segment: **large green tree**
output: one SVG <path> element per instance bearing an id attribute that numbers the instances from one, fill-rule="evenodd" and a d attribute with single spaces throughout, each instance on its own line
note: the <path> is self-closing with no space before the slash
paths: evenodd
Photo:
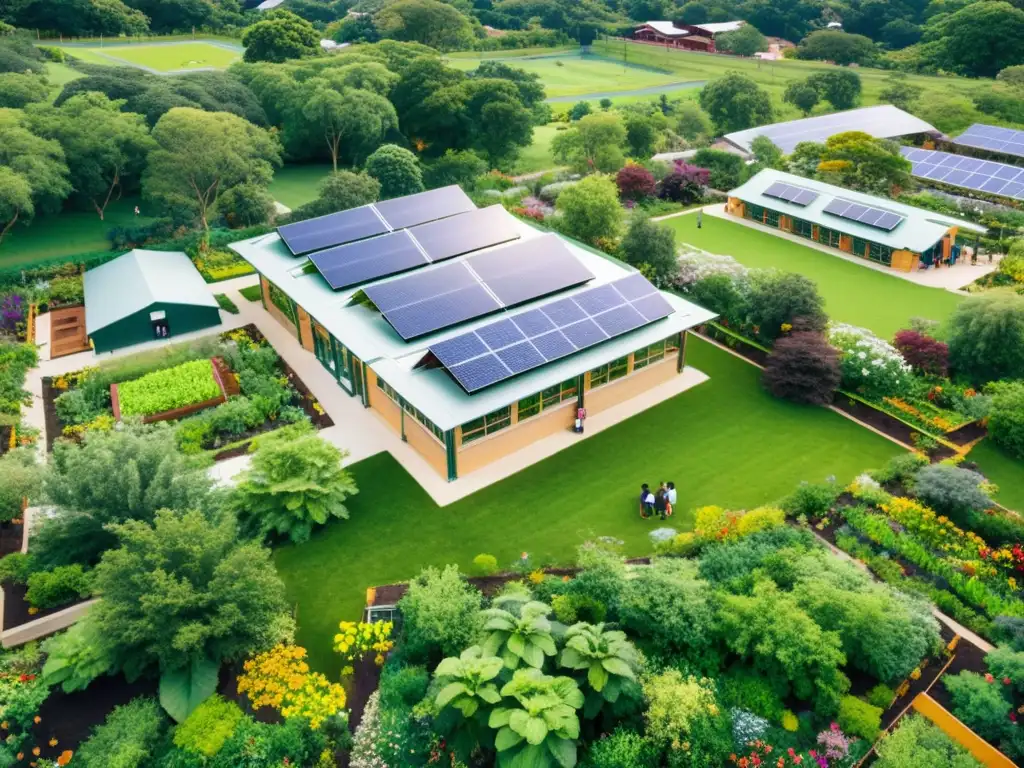
<path id="1" fill-rule="evenodd" d="M 709 115 L 720 133 L 737 131 L 772 122 L 774 114 L 769 94 L 758 86 L 756 82 L 745 75 L 735 72 L 731 72 L 722 77 L 709 83 L 702 89 L 699 98 L 701 106 Z"/>
<path id="2" fill-rule="evenodd" d="M 821 153 L 816 175 L 823 180 L 842 186 L 877 194 L 889 194 L 894 187 L 908 187 L 911 181 L 911 164 L 900 152 L 899 144 L 891 141 L 876 138 L 858 131 L 850 131 L 828 137 Z"/>
<path id="3" fill-rule="evenodd" d="M 412 194 L 423 191 L 422 171 L 415 155 L 408 150 L 393 144 L 387 144 L 382 146 L 367 158 L 366 172 L 380 183 L 380 195 L 383 200 Z"/>
<path id="4" fill-rule="evenodd" d="M 942 68 L 977 77 L 992 77 L 1006 67 L 1022 63 L 1021 42 L 1024 37 L 1024 10 L 1004 1 L 983 0 L 969 4 L 930 27 L 927 39 L 935 39 L 938 43 L 937 65 Z"/>
<path id="5" fill-rule="evenodd" d="M 375 16 L 373 21 L 382 36 L 401 41 L 417 42 L 444 51 L 465 47 L 472 39 L 472 29 L 467 18 L 452 5 L 436 0 L 395 0 L 385 5 Z"/>
<path id="6" fill-rule="evenodd" d="M 12 108 L 19 109 L 31 103 L 47 100 L 49 96 L 49 86 L 43 77 L 29 73 L 0 73 L 0 108 Z"/>
<path id="7" fill-rule="evenodd" d="M 143 116 L 121 111 L 124 101 L 112 101 L 101 93 L 88 93 L 73 97 L 58 107 L 49 106 L 29 112 L 31 123 L 40 135 L 57 140 L 63 148 L 70 172 L 70 179 L 76 194 L 93 206 L 102 221 L 108 204 L 116 190 L 137 188 L 148 154 L 155 146 Z"/>
<path id="8" fill-rule="evenodd" d="M 862 35 L 852 34 L 839 30 L 821 30 L 810 33 L 800 44 L 797 50 L 798 58 L 828 61 L 842 65 L 855 64 L 865 64 L 871 61 L 877 54 L 871 39 Z"/>
<path id="9" fill-rule="evenodd" d="M 618 197 L 618 190 L 614 182 L 609 176 L 594 175 L 586 178 L 562 191 L 558 198 L 556 205 L 561 215 L 558 219 L 560 229 L 569 235 L 589 244 L 596 244 L 601 241 L 613 240 L 620 234 L 624 213 Z"/>
<path id="10" fill-rule="evenodd" d="M 862 88 L 860 76 L 852 70 L 840 69 L 835 69 L 827 71 L 816 73 L 807 78 L 806 83 L 817 90 L 821 98 L 827 101 L 837 110 L 843 110 L 853 108 L 859 99 Z"/>
<path id="11" fill-rule="evenodd" d="M 679 270 L 673 229 L 651 222 L 649 218 L 636 212 L 632 217 L 628 228 L 621 244 L 622 255 L 625 261 L 638 268 L 660 286 L 667 287 L 672 284 Z"/>
<path id="12" fill-rule="evenodd" d="M 575 170 L 584 173 L 595 171 L 606 172 L 614 172 L 621 168 L 625 161 L 623 149 L 627 136 L 627 130 L 621 116 L 616 112 L 602 112 L 588 115 L 577 121 L 573 127 L 558 133 L 552 141 L 551 148 L 556 159 L 571 164 Z"/>
<path id="13" fill-rule="evenodd" d="M 51 31 L 74 36 L 106 35 L 111 36 L 141 34 L 149 31 L 148 19 L 143 13 L 119 0 L 29 0 L 14 7 L 12 19 L 15 25 L 28 29 Z"/>
<path id="14" fill-rule="evenodd" d="M 1024 378 L 1024 297 L 1011 294 L 972 297 L 965 300 L 958 306 L 949 322 L 949 363 L 954 372 L 979 385 L 995 380 Z"/>
<path id="15" fill-rule="evenodd" d="M 745 24 L 737 30 L 720 35 L 716 40 L 716 49 L 742 56 L 751 56 L 760 51 L 766 51 L 768 47 L 768 42 L 764 35 L 755 27 L 750 24 Z"/>
<path id="16" fill-rule="evenodd" d="M 381 144 L 388 133 L 398 128 L 398 120 L 394 108 L 385 97 L 369 91 L 350 89 L 341 92 L 328 88 L 318 88 L 310 97 L 303 108 L 303 115 L 309 122 L 312 130 L 322 135 L 330 153 L 334 170 L 338 171 L 338 159 L 343 150 L 353 162 L 360 163 Z"/>
<path id="17" fill-rule="evenodd" d="M 314 55 L 320 52 L 320 34 L 308 21 L 284 9 L 275 9 L 262 16 L 261 20 L 246 29 L 242 38 L 245 49 L 244 60 L 250 62 L 264 61 L 279 62 Z"/>
<path id="18" fill-rule="evenodd" d="M 106 526 L 130 520 L 151 521 L 159 508 L 182 510 L 202 506 L 212 484 L 202 466 L 178 453 L 171 429 L 139 425 L 108 432 L 88 431 L 82 446 L 65 442 L 56 442 L 45 484 L 46 497 L 58 508 L 56 514 L 45 519 L 33 535 L 33 554 L 41 564 L 50 567 L 74 563 L 93 565 L 103 552 L 116 544 L 116 537 Z"/>
<path id="19" fill-rule="evenodd" d="M 374 202 L 379 199 L 381 186 L 377 180 L 364 172 L 358 173 L 347 171 L 340 171 L 329 175 L 321 182 L 316 199 L 294 210 L 290 216 L 290 221 L 298 221 L 352 208 Z"/>
<path id="20" fill-rule="evenodd" d="M 193 212 L 203 229 L 208 229 L 208 214 L 215 205 L 219 194 L 243 182 L 270 184 L 274 166 L 280 164 L 279 148 L 274 138 L 266 131 L 237 116 L 226 113 L 212 113 L 190 108 L 175 108 L 166 113 L 154 127 L 152 135 L 158 146 L 150 154 L 147 168 L 143 177 L 143 195 L 167 208 L 181 207 Z"/>
<path id="21" fill-rule="evenodd" d="M 804 115 L 808 115 L 814 108 L 820 100 L 820 96 L 816 88 L 803 81 L 792 81 L 786 88 L 783 97 L 784 101 L 791 104 L 801 110 Z"/>
<path id="22" fill-rule="evenodd" d="M 13 110 L 0 110 L 0 168 L 6 167 L 30 186 L 31 200 L 35 214 L 49 214 L 59 212 L 64 201 L 72 191 L 63 150 L 57 141 L 43 138 L 32 133 L 25 125 L 21 113 Z M 23 187 L 20 183 L 17 195 L 7 197 L 6 210 L 11 211 L 12 202 L 23 198 Z M 32 210 L 21 205 L 21 221 L 31 217 Z"/>
<path id="23" fill-rule="evenodd" d="M 11 229 L 19 220 L 27 224 L 34 215 L 34 206 L 32 198 L 32 188 L 26 177 L 5 166 L 0 166 L 0 244 Z"/>
<path id="24" fill-rule="evenodd" d="M 240 478 L 232 494 L 231 502 L 243 527 L 261 539 L 272 534 L 299 543 L 307 541 L 315 526 L 325 525 L 331 518 L 347 519 L 349 515 L 345 500 L 358 492 L 354 479 L 342 465 L 344 453 L 315 434 L 296 435 L 288 429 L 260 440 L 249 469 Z"/>
<path id="25" fill-rule="evenodd" d="M 199 512 L 180 513 L 162 509 L 151 523 L 131 520 L 111 527 L 120 546 L 107 552 L 95 571 L 97 591 L 104 596 L 90 614 L 120 668 L 132 679 L 145 671 L 173 672 L 192 668 L 196 664 L 239 659 L 270 647 L 290 635 L 293 628 L 282 583 L 274 567 L 269 550 L 254 542 L 238 542 L 234 521 L 227 517 L 213 524 Z"/>

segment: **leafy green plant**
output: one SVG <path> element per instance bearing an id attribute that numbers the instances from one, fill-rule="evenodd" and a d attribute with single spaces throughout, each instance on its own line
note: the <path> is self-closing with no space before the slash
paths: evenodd
<path id="1" fill-rule="evenodd" d="M 34 559 L 30 554 L 15 552 L 0 558 L 0 582 L 20 584 L 25 584 L 34 570 Z"/>
<path id="2" fill-rule="evenodd" d="M 225 294 L 215 294 L 214 297 L 221 309 L 231 314 L 239 314 L 239 310 L 236 304 Z"/>
<path id="3" fill-rule="evenodd" d="M 493 555 L 482 553 L 474 557 L 473 564 L 477 572 L 484 576 L 492 575 L 497 572 L 498 568 L 497 560 Z"/>
<path id="4" fill-rule="evenodd" d="M 519 597 L 504 596 L 494 599 L 493 607 L 482 612 L 484 620 L 482 648 L 487 654 L 500 657 L 508 669 L 516 669 L 522 663 L 539 670 L 544 664 L 545 656 L 554 656 L 557 651 L 551 632 L 551 623 L 548 618 L 551 609 L 548 605 L 534 601 L 521 603 Z"/>
<path id="5" fill-rule="evenodd" d="M 76 564 L 67 566 L 60 566 L 50 571 L 41 571 L 31 574 L 27 580 L 28 589 L 25 597 L 31 606 L 41 609 L 49 608 L 69 603 L 81 598 L 89 597 L 93 592 L 92 574 L 85 571 L 81 565 Z"/>
<path id="6" fill-rule="evenodd" d="M 211 659 L 198 657 L 193 659 L 189 665 L 162 671 L 159 683 L 159 696 L 160 704 L 175 721 L 182 723 L 206 700 L 215 692 L 218 678 L 219 664 Z"/>
<path id="7" fill-rule="evenodd" d="M 840 702 L 837 720 L 842 730 L 870 741 L 877 738 L 880 728 L 882 709 L 853 696 L 844 696 Z"/>
<path id="8" fill-rule="evenodd" d="M 658 765 L 659 749 L 655 744 L 635 731 L 620 727 L 612 733 L 604 736 L 591 744 L 582 764 L 586 768 L 653 768 Z"/>
<path id="9" fill-rule="evenodd" d="M 952 701 L 951 712 L 966 725 L 987 741 L 997 743 L 1012 730 L 1014 724 L 1007 718 L 1011 705 L 1003 692 L 1003 683 L 994 679 L 990 680 L 974 672 L 965 671 L 955 675 L 945 676 L 942 681 L 950 695 Z"/>
<path id="10" fill-rule="evenodd" d="M 327 523 L 330 518 L 347 519 L 349 514 L 344 500 L 358 492 L 354 479 L 342 465 L 345 453 L 314 434 L 302 434 L 293 426 L 261 438 L 249 469 L 242 475 L 233 492 L 231 503 L 238 513 L 243 526 L 261 537 L 271 534 L 288 537 L 292 542 L 302 542 L 308 539 L 314 527 Z"/>
<path id="11" fill-rule="evenodd" d="M 121 416 L 150 415 L 191 405 L 213 399 L 223 394 L 215 379 L 211 360 L 196 360 L 173 367 L 147 374 L 137 379 L 121 383 L 118 388 Z"/>
<path id="12" fill-rule="evenodd" d="M 42 678 L 48 686 L 60 685 L 66 694 L 86 688 L 93 680 L 112 671 L 115 665 L 107 646 L 95 623 L 86 618 L 75 624 L 65 632 L 43 641 L 42 647 L 47 656 L 42 672 Z"/>
<path id="13" fill-rule="evenodd" d="M 471 643 L 481 624 L 480 610 L 482 598 L 481 593 L 461 576 L 456 566 L 450 565 L 443 570 L 428 568 L 411 581 L 408 589 L 398 605 L 403 617 L 401 646 L 407 658 L 415 661 L 435 659 L 458 654 Z"/>
<path id="14" fill-rule="evenodd" d="M 84 742 L 74 754 L 74 762 L 86 768 L 140 768 L 148 762 L 164 733 L 166 722 L 155 700 L 151 698 L 137 698 L 125 705 L 116 707 L 103 724 L 95 728 L 89 739 Z"/>
<path id="15" fill-rule="evenodd" d="M 217 695 L 212 695 L 194 710 L 175 730 L 173 739 L 175 746 L 190 752 L 198 753 L 207 757 L 213 757 L 220 751 L 224 744 L 234 733 L 245 716 L 238 705 Z"/>
<path id="16" fill-rule="evenodd" d="M 939 728 L 920 715 L 913 714 L 901 720 L 898 727 L 882 739 L 877 748 L 878 760 L 875 764 L 876 768 L 918 768 L 923 765 L 932 768 L 982 768 L 981 763 L 977 762 L 966 750 L 951 739 Z"/>
<path id="17" fill-rule="evenodd" d="M 435 670 L 435 677 L 445 683 L 435 698 L 435 702 L 439 708 L 450 706 L 460 711 L 465 718 L 472 718 L 482 706 L 498 704 L 501 699 L 495 680 L 504 666 L 501 659 L 493 656 L 486 655 L 479 646 L 472 646 L 464 651 L 458 658 L 448 658 L 443 660 Z"/>
<path id="18" fill-rule="evenodd" d="M 616 703 L 625 684 L 636 680 L 636 670 L 639 665 L 638 653 L 623 631 L 605 630 L 605 624 L 593 625 L 579 622 L 568 629 L 565 636 L 565 644 L 559 659 L 560 667 L 578 671 L 586 671 L 586 684 L 595 695 L 588 695 L 584 715 L 589 718 L 595 717 L 604 702 Z"/>
<path id="19" fill-rule="evenodd" d="M 1007 646 L 1001 646 L 990 652 L 985 658 L 991 672 L 996 678 L 1004 682 L 1008 681 L 1019 694 L 1024 692 L 1024 652 L 1016 651 L 1012 648 Z"/>
<path id="20" fill-rule="evenodd" d="M 508 705 L 495 707 L 490 713 L 488 724 L 493 729 L 498 729 L 495 739 L 499 768 L 515 768 L 519 766 L 559 766 L 563 768 L 573 768 L 577 761 L 577 741 L 581 727 L 576 711 L 583 706 L 584 698 L 575 681 L 567 677 L 554 677 L 546 675 L 536 668 L 517 669 L 511 679 L 501 690 L 501 695 L 509 700 Z"/>
<path id="21" fill-rule="evenodd" d="M 884 684 L 878 684 L 869 691 L 866 696 L 867 702 L 874 706 L 882 709 L 883 711 L 889 707 L 895 698 L 895 693 L 892 688 Z"/>

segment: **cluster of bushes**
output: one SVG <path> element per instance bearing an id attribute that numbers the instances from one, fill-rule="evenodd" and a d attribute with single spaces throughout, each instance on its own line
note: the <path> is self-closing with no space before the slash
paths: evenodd
<path id="1" fill-rule="evenodd" d="M 0 425 L 10 425 L 19 423 L 22 406 L 31 401 L 31 394 L 24 389 L 26 373 L 37 364 L 38 355 L 34 345 L 0 340 Z"/>
<path id="2" fill-rule="evenodd" d="M 784 526 L 782 510 L 768 508 L 742 513 L 711 507 L 699 510 L 695 533 L 658 535 L 663 556 L 628 572 L 614 544 L 605 540 L 584 545 L 579 552 L 580 571 L 574 578 L 548 577 L 538 570 L 488 600 L 461 578 L 455 566 L 425 572 L 413 582 L 399 606 L 403 614 L 402 635 L 385 668 L 380 692 L 355 736 L 354 766 L 371 766 L 405 755 L 405 765 L 426 765 L 440 738 L 453 761 L 467 761 L 481 750 L 502 766 L 529 759 L 539 766 L 582 764 L 591 768 L 665 764 L 680 766 L 725 765 L 732 755 L 749 756 L 767 744 L 772 755 L 810 757 L 807 750 L 842 744 L 833 766 L 856 760 L 879 733 L 881 713 L 895 698 L 892 688 L 942 645 L 927 603 L 890 589 L 822 549 L 807 532 Z M 865 698 L 851 697 L 848 669 L 876 679 L 879 685 Z M 534 729 L 519 710 L 535 711 L 546 727 Z"/>

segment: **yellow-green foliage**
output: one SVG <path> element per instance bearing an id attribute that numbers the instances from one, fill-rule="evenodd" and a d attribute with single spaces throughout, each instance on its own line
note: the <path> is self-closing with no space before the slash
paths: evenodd
<path id="1" fill-rule="evenodd" d="M 134 380 L 121 383 L 118 387 L 121 415 L 126 416 L 155 414 L 210 400 L 222 393 L 214 377 L 211 360 L 196 360 L 173 367 L 152 372 Z"/>
<path id="2" fill-rule="evenodd" d="M 780 527 L 785 524 L 785 512 L 781 509 L 774 507 L 760 507 L 745 513 L 739 519 L 737 526 L 738 536 L 743 537 L 761 531 L 768 530 Z"/>
<path id="3" fill-rule="evenodd" d="M 681 556 L 684 557 L 693 555 L 699 543 L 694 533 L 690 532 L 685 532 L 678 534 L 671 539 L 657 544 L 655 548 L 658 554 Z"/>
<path id="4" fill-rule="evenodd" d="M 796 715 L 791 710 L 785 710 L 781 722 L 783 729 L 790 732 L 796 732 L 799 728 L 800 724 Z"/>
<path id="5" fill-rule="evenodd" d="M 244 716 L 240 708 L 233 702 L 228 701 L 217 695 L 213 695 L 197 707 L 175 731 L 173 740 L 175 745 L 182 749 L 212 757 L 218 753 L 227 739 L 231 737 Z"/>

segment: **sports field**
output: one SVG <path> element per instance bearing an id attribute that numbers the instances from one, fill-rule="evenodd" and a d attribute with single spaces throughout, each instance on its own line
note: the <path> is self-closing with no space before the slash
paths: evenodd
<path id="1" fill-rule="evenodd" d="M 847 261 L 841 258 L 741 224 L 705 215 L 701 230 L 696 227 L 696 216 L 691 214 L 666 220 L 665 224 L 675 230 L 677 243 L 688 243 L 709 252 L 729 255 L 749 268 L 772 268 L 799 273 L 815 281 L 824 300 L 827 313 L 835 320 L 870 329 L 883 338 L 890 339 L 898 329 L 907 327 L 910 318 L 919 317 L 940 321 L 946 320 L 962 298 L 946 290 L 921 286 L 895 276 Z"/>
<path id="2" fill-rule="evenodd" d="M 534 564 L 571 562 L 578 544 L 600 535 L 620 538 L 631 556 L 650 552 L 649 533 L 660 523 L 639 518 L 633 501 L 640 484 L 673 480 L 679 489 L 678 513 L 668 523 L 679 531 L 691 528 L 693 508 L 716 503 L 733 509 L 750 508 L 782 497 L 802 481 L 820 481 L 832 474 L 845 483 L 864 470 L 882 465 L 900 449 L 889 441 L 826 409 L 796 405 L 774 398 L 760 387 L 758 369 L 699 339 L 689 339 L 687 362 L 710 376 L 710 380 L 485 489 L 445 507 L 439 507 L 387 452 L 353 465 L 360 492 L 346 503 L 351 519 L 332 522 L 303 545 L 281 547 L 274 556 L 291 601 L 297 606 L 298 642 L 308 649 L 313 667 L 336 675 L 340 662 L 330 647 L 339 620 L 359 618 L 367 587 L 407 580 L 425 567 L 456 563 L 466 570 L 477 553 L 493 554 L 502 566 L 512 563 L 525 550 Z"/>
<path id="3" fill-rule="evenodd" d="M 554 98 L 599 93 L 622 92 L 667 85 L 678 82 L 682 79 L 674 74 L 649 67 L 635 66 L 593 56 L 583 56 L 576 53 L 538 58 L 520 58 L 510 63 L 515 67 L 539 75 L 545 87 L 547 97 Z M 479 60 L 458 58 L 448 60 L 450 66 L 467 71 L 475 69 L 479 64 Z"/>
<path id="4" fill-rule="evenodd" d="M 101 49 L 100 53 L 132 64 L 163 72 L 205 68 L 223 69 L 242 57 L 239 52 L 208 43 L 200 42 L 186 42 L 154 45 L 107 46 Z"/>

